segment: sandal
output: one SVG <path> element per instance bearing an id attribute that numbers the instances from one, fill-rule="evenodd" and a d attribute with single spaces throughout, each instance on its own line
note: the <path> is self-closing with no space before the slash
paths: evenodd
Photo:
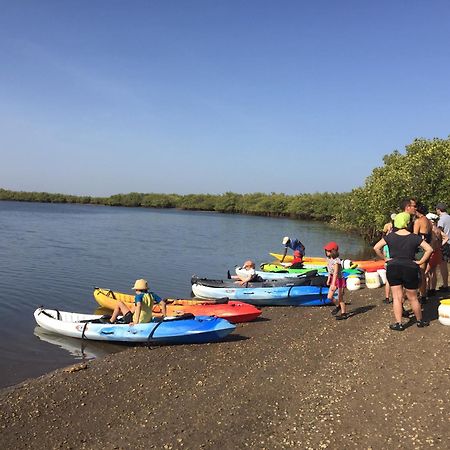
<path id="1" fill-rule="evenodd" d="M 345 313 L 341 314 L 337 316 L 336 315 L 336 320 L 345 320 L 349 317 L 348 313 Z"/>
<path id="2" fill-rule="evenodd" d="M 416 322 L 417 327 L 421 328 L 429 326 L 430 323 L 428 321 L 422 320 L 420 320 Z"/>
<path id="3" fill-rule="evenodd" d="M 335 307 L 331 312 L 332 315 L 335 316 L 339 313 L 340 309 L 339 305 L 338 307 Z"/>
<path id="4" fill-rule="evenodd" d="M 404 331 L 405 329 L 404 325 L 401 323 L 390 324 L 389 327 L 390 329 L 396 331 Z"/>

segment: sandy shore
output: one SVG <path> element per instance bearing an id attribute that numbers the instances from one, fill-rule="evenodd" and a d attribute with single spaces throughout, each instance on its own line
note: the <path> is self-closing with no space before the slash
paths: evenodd
<path id="1" fill-rule="evenodd" d="M 391 307 L 381 304 L 385 291 L 365 289 L 347 294 L 353 316 L 346 321 L 336 321 L 330 314 L 330 308 L 264 308 L 262 320 L 238 326 L 233 338 L 225 342 L 205 345 L 145 348 L 138 347 L 79 366 L 60 370 L 0 392 L 0 443 L 2 448 L 187 448 L 191 449 L 242 448 L 367 448 L 448 448 L 450 440 L 450 327 L 443 326 L 436 320 L 439 295 L 425 307 L 425 317 L 432 321 L 430 328 L 420 329 L 413 325 L 403 332 L 391 332 L 387 326 L 393 320 Z"/>

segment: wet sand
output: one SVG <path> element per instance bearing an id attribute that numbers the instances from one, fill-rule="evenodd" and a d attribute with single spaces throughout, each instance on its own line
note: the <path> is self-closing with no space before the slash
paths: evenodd
<path id="1" fill-rule="evenodd" d="M 437 320 L 438 300 L 450 294 L 437 296 L 425 307 L 425 318 L 432 321 L 428 328 L 420 329 L 413 324 L 401 333 L 387 329 L 393 319 L 391 306 L 383 305 L 384 289 L 364 289 L 346 294 L 352 316 L 347 321 L 336 321 L 330 314 L 331 308 L 264 308 L 262 320 L 238 326 L 230 340 L 216 344 L 147 348 L 137 347 L 81 365 L 72 366 L 0 391 L 0 443 L 2 448 L 187 448 L 191 449 L 244 448 L 272 449 L 277 448 L 373 448 L 448 448 L 450 439 L 450 327 L 442 326 Z"/>

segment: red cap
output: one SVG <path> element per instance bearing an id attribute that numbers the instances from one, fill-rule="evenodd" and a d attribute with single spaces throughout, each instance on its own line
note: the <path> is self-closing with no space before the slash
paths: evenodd
<path id="1" fill-rule="evenodd" d="M 337 243 L 332 241 L 332 242 L 327 243 L 324 247 L 324 250 L 329 251 L 338 250 L 338 245 Z"/>

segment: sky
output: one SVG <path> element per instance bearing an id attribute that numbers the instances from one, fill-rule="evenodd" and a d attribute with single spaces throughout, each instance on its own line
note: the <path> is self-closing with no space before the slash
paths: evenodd
<path id="1" fill-rule="evenodd" d="M 450 3 L 446 0 L 326 0 L 77 0 L 0 0 L 0 187 L 11 190 L 57 192 L 68 194 L 102 196 L 133 192 L 177 193 L 272 192 L 291 194 L 314 192 L 345 192 L 362 185 L 374 168 L 382 165 L 383 155 L 403 149 L 416 138 L 447 138 L 450 133 Z"/>

